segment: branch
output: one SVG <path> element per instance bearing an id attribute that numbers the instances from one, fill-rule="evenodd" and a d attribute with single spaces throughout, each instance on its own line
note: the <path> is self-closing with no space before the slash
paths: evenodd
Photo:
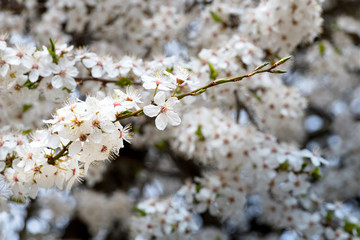
<path id="1" fill-rule="evenodd" d="M 275 73 L 286 73 L 286 71 L 276 70 L 274 70 L 274 69 L 287 61 L 292 57 L 290 56 L 280 60 L 274 64 L 270 67 L 266 69 L 261 70 L 261 69 L 269 64 L 270 63 L 266 63 L 259 66 L 252 72 L 248 74 L 229 79 L 221 79 L 215 80 L 211 82 L 207 85 L 199 88 L 187 93 L 176 96 L 179 100 L 187 96 L 194 96 L 199 95 L 204 92 L 209 88 L 226 83 L 242 81 L 241 80 L 245 78 L 250 78 L 250 77 L 260 73 L 266 73 L 264 72 Z"/>
<path id="2" fill-rule="evenodd" d="M 266 69 L 262 69 L 270 63 L 265 63 L 259 66 L 252 72 L 251 73 L 240 76 L 234 78 L 226 79 L 221 79 L 215 80 L 204 86 L 189 92 L 175 96 L 177 98 L 180 100 L 185 97 L 188 96 L 196 96 L 201 94 L 207 90 L 209 88 L 219 85 L 227 83 L 236 82 L 238 82 L 245 78 L 249 78 L 257 74 L 264 73 L 266 72 L 279 74 L 286 73 L 286 71 L 279 70 L 275 70 L 275 68 L 283 64 L 291 58 L 291 56 L 282 59 L 275 63 L 270 67 Z M 128 118 L 134 116 L 139 116 L 143 115 L 143 109 L 140 109 L 136 111 L 122 116 L 117 118 L 116 122 L 117 121 Z"/>
<path id="3" fill-rule="evenodd" d="M 239 113 L 241 109 L 243 109 L 247 114 L 251 123 L 255 126 L 258 131 L 262 131 L 262 130 L 259 125 L 257 120 L 256 119 L 254 111 L 252 110 L 239 98 L 238 93 L 236 90 L 234 92 L 236 100 L 237 106 L 239 109 Z M 239 120 L 239 114 L 238 112 L 237 115 L 237 123 Z"/>

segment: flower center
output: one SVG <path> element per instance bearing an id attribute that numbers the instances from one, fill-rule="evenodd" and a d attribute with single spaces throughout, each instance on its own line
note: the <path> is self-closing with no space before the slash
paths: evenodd
<path id="1" fill-rule="evenodd" d="M 33 169 L 34 172 L 36 173 L 40 173 L 40 167 L 39 166 L 35 166 Z"/>
<path id="2" fill-rule="evenodd" d="M 100 125 L 100 124 L 99 120 L 94 120 L 92 123 L 93 126 L 95 127 L 99 127 Z"/>
<path id="3" fill-rule="evenodd" d="M 108 148 L 106 147 L 108 146 L 103 145 L 101 151 L 102 152 L 106 152 Z"/>
<path id="4" fill-rule="evenodd" d="M 62 70 L 59 72 L 59 76 L 64 77 L 66 76 L 66 70 Z"/>
<path id="5" fill-rule="evenodd" d="M 160 112 L 162 113 L 166 113 L 168 110 L 166 106 L 161 106 Z"/>
<path id="6" fill-rule="evenodd" d="M 85 142 L 87 139 L 87 135 L 82 133 L 79 138 L 79 139 L 81 142 Z"/>

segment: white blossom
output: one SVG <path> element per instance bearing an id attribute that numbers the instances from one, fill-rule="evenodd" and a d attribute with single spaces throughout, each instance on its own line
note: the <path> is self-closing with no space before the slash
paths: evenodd
<path id="1" fill-rule="evenodd" d="M 176 105 L 180 103 L 178 99 L 176 97 L 172 97 L 168 99 L 165 101 L 165 93 L 163 92 L 159 92 L 155 95 L 154 99 L 154 103 L 157 105 L 151 105 L 145 106 L 143 112 L 144 110 L 145 116 L 146 115 L 150 117 L 154 117 L 156 116 L 155 122 L 156 126 L 159 130 L 164 130 L 166 127 L 168 123 L 173 126 L 177 126 L 181 123 L 181 119 L 175 111 L 174 107 L 176 107 Z"/>

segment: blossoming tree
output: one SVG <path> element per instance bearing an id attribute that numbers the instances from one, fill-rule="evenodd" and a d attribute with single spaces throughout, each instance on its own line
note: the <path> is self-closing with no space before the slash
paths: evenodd
<path id="1" fill-rule="evenodd" d="M 245 0 L 117 1 L 77 0 L 2 0 L 0 4 L 0 209 L 1 237 L 6 239 L 55 238 L 135 239 L 360 239 L 360 217 L 357 213 L 358 179 L 356 159 L 359 155 L 359 85 L 356 81 L 360 67 L 360 24 L 348 9 L 360 8 L 345 0 L 343 12 L 333 12 L 339 1 L 299 0 L 273 0 L 261 1 Z"/>

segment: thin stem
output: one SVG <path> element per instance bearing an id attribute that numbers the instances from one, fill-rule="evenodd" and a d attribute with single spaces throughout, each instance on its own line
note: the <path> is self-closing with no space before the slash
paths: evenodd
<path id="1" fill-rule="evenodd" d="M 226 79 L 221 79 L 215 80 L 204 86 L 189 92 L 175 96 L 173 96 L 179 99 L 179 100 L 187 96 L 194 96 L 199 95 L 206 91 L 206 89 L 219 85 L 226 83 L 235 82 L 241 81 L 241 80 L 245 78 L 249 78 L 254 75 L 267 72 L 272 73 L 285 73 L 285 71 L 277 70 L 273 70 L 277 67 L 281 65 L 287 61 L 292 57 L 290 56 L 285 58 L 284 58 L 275 63 L 270 67 L 266 69 L 261 69 L 264 67 L 269 64 L 268 63 L 260 65 L 252 72 L 251 73 L 240 76 L 234 78 Z M 134 116 L 138 116 L 143 115 L 143 109 L 139 109 L 139 110 L 123 116 L 117 119 L 116 121 L 117 121 L 128 118 Z"/>
<path id="2" fill-rule="evenodd" d="M 66 152 L 67 152 L 70 145 L 71 145 L 72 141 L 70 141 L 67 145 L 63 146 L 63 148 L 53 157 L 48 160 L 48 163 L 51 164 L 55 164 L 55 161 L 59 159 L 64 156 Z"/>
<path id="3" fill-rule="evenodd" d="M 154 101 L 155 96 L 157 92 L 159 84 L 158 83 L 155 89 L 152 101 Z"/>
<path id="4" fill-rule="evenodd" d="M 273 69 L 285 62 L 279 63 L 279 62 L 283 61 L 283 59 L 281 60 L 270 67 L 266 69 L 260 70 L 255 70 L 252 72 L 248 74 L 240 76 L 234 78 L 226 79 L 221 79 L 215 80 L 211 82 L 207 85 L 194 90 L 190 92 L 186 93 L 176 96 L 179 100 L 187 96 L 195 96 L 205 92 L 205 90 L 211 87 L 212 87 L 226 83 L 242 81 L 241 80 L 245 78 L 250 78 L 250 77 L 260 73 L 266 73 L 264 72 L 275 73 L 286 73 L 283 71 L 273 71 Z"/>
<path id="5" fill-rule="evenodd" d="M 171 96 L 174 97 L 177 91 L 180 84 L 181 83 L 178 83 L 175 90 L 174 91 L 173 95 Z"/>
<path id="6" fill-rule="evenodd" d="M 255 126 L 257 130 L 262 131 L 263 131 L 260 127 L 257 120 L 256 121 L 255 113 L 240 99 L 236 90 L 234 92 L 236 100 L 239 110 L 243 109 L 247 114 L 251 123 Z M 239 119 L 239 115 L 237 115 L 237 123 Z"/>
<path id="7" fill-rule="evenodd" d="M 143 115 L 143 109 L 140 109 L 136 111 L 131 113 L 118 118 L 117 118 L 116 122 L 117 121 L 128 118 L 134 116 L 139 116 Z"/>

